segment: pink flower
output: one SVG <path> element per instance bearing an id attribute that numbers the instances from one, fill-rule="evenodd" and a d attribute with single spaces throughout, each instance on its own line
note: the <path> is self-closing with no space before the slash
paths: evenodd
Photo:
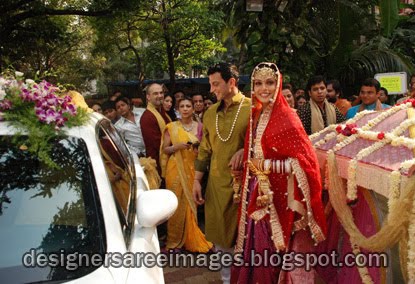
<path id="1" fill-rule="evenodd" d="M 52 123 L 53 122 L 54 122 L 62 116 L 60 115 L 58 111 L 57 113 L 55 110 L 50 109 L 49 108 L 46 112 L 45 122 L 48 124 Z"/>
<path id="2" fill-rule="evenodd" d="M 66 95 L 63 99 L 64 102 L 68 103 L 72 102 L 72 98 L 70 96 Z"/>
<path id="3" fill-rule="evenodd" d="M 36 108 L 48 109 L 49 108 L 49 104 L 48 104 L 47 100 L 43 99 L 40 99 L 36 101 Z"/>
<path id="4" fill-rule="evenodd" d="M 4 100 L 0 102 L 0 110 L 7 110 L 11 109 L 12 105 L 12 102 L 10 100 L 6 99 L 4 99 Z"/>
<path id="5" fill-rule="evenodd" d="M 56 125 L 59 127 L 65 126 L 64 125 L 64 124 L 68 119 L 65 117 L 61 115 L 57 117 L 56 121 Z"/>
<path id="6" fill-rule="evenodd" d="M 52 94 L 49 94 L 44 98 L 48 105 L 53 106 L 57 106 L 59 103 L 58 97 L 56 95 Z"/>
<path id="7" fill-rule="evenodd" d="M 21 97 L 23 101 L 31 101 L 32 95 L 30 91 L 28 89 L 24 88 L 20 94 L 20 98 Z"/>
<path id="8" fill-rule="evenodd" d="M 41 108 L 35 108 L 35 112 L 37 117 L 38 117 L 39 121 L 44 122 L 46 121 L 46 111 Z"/>
<path id="9" fill-rule="evenodd" d="M 76 113 L 76 108 L 73 104 L 69 104 L 64 102 L 62 105 L 62 109 L 64 113 L 68 113 L 73 116 L 76 115 L 77 111 Z"/>

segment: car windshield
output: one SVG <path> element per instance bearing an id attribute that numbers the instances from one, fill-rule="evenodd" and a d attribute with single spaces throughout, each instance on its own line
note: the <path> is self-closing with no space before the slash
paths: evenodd
<path id="1" fill-rule="evenodd" d="M 0 140 L 0 257 L 0 278 L 2 283 L 18 283 L 67 280 L 80 277 L 98 268 L 91 265 L 84 265 L 77 267 L 75 260 L 68 258 L 69 253 L 90 254 L 104 254 L 106 245 L 105 231 L 97 189 L 86 145 L 82 139 L 71 137 L 58 140 L 52 142 L 51 158 L 59 167 L 58 169 L 48 166 L 22 147 L 17 147 L 15 143 L 11 143 L 11 137 L 2 136 Z M 45 267 L 39 267 L 44 263 L 37 263 L 40 255 L 48 255 L 50 261 L 50 256 L 55 253 L 60 253 L 59 265 L 56 261 Z"/>

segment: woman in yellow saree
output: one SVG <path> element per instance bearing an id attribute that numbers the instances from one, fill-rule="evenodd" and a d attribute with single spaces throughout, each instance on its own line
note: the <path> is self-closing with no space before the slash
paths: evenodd
<path id="1" fill-rule="evenodd" d="M 161 160 L 162 174 L 166 182 L 166 187 L 174 192 L 178 199 L 178 207 L 174 215 L 169 219 L 167 227 L 167 240 L 166 249 L 185 249 L 191 252 L 208 252 L 212 247 L 212 243 L 208 242 L 197 224 L 197 213 L 195 204 L 192 198 L 192 188 L 194 180 L 194 161 L 197 155 L 197 147 L 202 135 L 202 124 L 192 120 L 193 108 L 193 104 L 191 98 L 184 98 L 179 103 L 179 111 L 182 118 L 178 121 L 172 122 L 167 125 L 163 134 L 163 138 L 161 148 Z"/>

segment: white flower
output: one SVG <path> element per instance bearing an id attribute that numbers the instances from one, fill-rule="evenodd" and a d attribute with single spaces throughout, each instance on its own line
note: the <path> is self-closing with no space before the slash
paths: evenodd
<path id="1" fill-rule="evenodd" d="M 15 76 L 18 77 L 23 77 L 24 75 L 24 73 L 17 71 L 15 71 Z"/>
<path id="2" fill-rule="evenodd" d="M 5 96 L 6 96 L 6 92 L 2 89 L 0 87 L 0 101 L 4 100 Z"/>
<path id="3" fill-rule="evenodd" d="M 26 84 L 31 85 L 35 83 L 35 81 L 31 79 L 26 79 L 25 82 Z"/>

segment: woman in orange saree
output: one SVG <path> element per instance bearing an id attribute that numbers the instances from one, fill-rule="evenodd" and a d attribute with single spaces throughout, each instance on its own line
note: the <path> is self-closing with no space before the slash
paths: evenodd
<path id="1" fill-rule="evenodd" d="M 166 182 L 166 187 L 174 192 L 178 199 L 178 207 L 173 216 L 169 219 L 167 227 L 167 249 L 185 249 L 191 252 L 207 252 L 213 247 L 212 243 L 208 242 L 197 224 L 197 215 L 196 206 L 192 198 L 192 187 L 194 180 L 194 161 L 197 155 L 197 146 L 202 136 L 202 124 L 192 120 L 193 108 L 192 100 L 188 98 L 184 98 L 179 103 L 180 120 L 167 124 L 164 132 L 161 148 L 161 160 L 162 174 Z"/>

